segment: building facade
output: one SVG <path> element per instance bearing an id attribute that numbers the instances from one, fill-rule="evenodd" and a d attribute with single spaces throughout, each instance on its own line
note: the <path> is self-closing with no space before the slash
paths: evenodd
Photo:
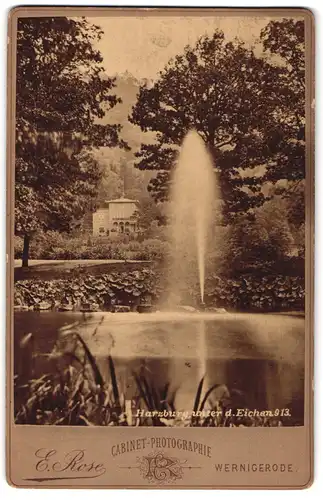
<path id="1" fill-rule="evenodd" d="M 93 215 L 93 236 L 113 236 L 121 234 L 127 234 L 136 233 L 138 230 L 138 226 L 136 218 L 137 205 L 137 201 L 122 197 L 117 199 L 106 201 L 103 206 L 98 209 Z"/>

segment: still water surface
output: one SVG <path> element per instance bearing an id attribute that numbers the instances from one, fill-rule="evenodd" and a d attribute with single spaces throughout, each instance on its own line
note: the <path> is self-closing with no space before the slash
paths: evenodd
<path id="1" fill-rule="evenodd" d="M 90 319 L 82 329 L 82 335 L 99 361 L 102 372 L 108 379 L 109 373 L 105 356 L 111 354 L 115 364 L 119 383 L 127 398 L 131 398 L 136 392 L 132 372 L 143 373 L 157 389 L 169 382 L 176 393 L 176 409 L 191 410 L 199 380 L 205 374 L 205 390 L 213 384 L 224 384 L 245 394 L 245 405 L 250 408 L 263 409 L 290 408 L 293 414 L 293 422 L 302 423 L 304 398 L 304 318 L 291 316 L 268 314 L 155 313 L 147 314 L 132 313 L 118 314 L 100 312 L 92 314 Z M 31 312 L 15 312 L 15 342 L 17 346 L 25 333 L 33 332 L 33 350 L 36 355 L 33 363 L 34 377 L 53 369 L 44 354 L 49 353 L 53 348 L 58 336 L 58 328 L 82 319 L 83 314 L 72 312 Z M 29 376 L 29 370 L 21 350 L 17 348 L 15 352 L 15 372 L 22 378 Z M 93 337 L 93 332 L 103 315 L 104 319 Z"/>

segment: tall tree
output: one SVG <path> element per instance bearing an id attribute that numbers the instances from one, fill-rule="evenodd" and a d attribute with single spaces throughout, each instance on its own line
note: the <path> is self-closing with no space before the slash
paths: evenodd
<path id="1" fill-rule="evenodd" d="M 136 215 L 137 220 L 139 228 L 149 236 L 149 233 L 153 225 L 157 226 L 163 224 L 165 217 L 161 209 L 160 204 L 156 204 L 152 198 L 148 194 L 146 197 L 142 197 L 139 201 L 137 210 L 135 215 Z"/>
<path id="2" fill-rule="evenodd" d="M 268 155 L 263 132 L 276 105 L 275 82 L 280 69 L 271 65 L 265 58 L 259 58 L 240 41 L 226 42 L 222 31 L 216 31 L 211 37 L 207 36 L 202 37 L 193 48 L 186 47 L 183 54 L 170 61 L 151 89 L 143 85 L 129 120 L 140 126 L 143 131 L 151 130 L 156 132 L 156 143 L 147 145 L 143 144 L 138 155 L 138 168 L 157 170 L 157 177 L 151 180 L 150 189 L 156 199 L 163 200 L 167 198 L 172 165 L 184 136 L 189 129 L 195 128 L 205 142 L 213 157 L 220 182 L 227 215 L 236 212 L 242 212 L 263 202 L 264 198 L 261 192 L 261 183 L 253 176 L 241 176 L 241 171 L 264 163 Z"/>
<path id="3" fill-rule="evenodd" d="M 216 31 L 213 36 L 203 36 L 193 48 L 187 46 L 183 54 L 170 61 L 152 88 L 142 86 L 130 120 L 146 131 L 150 130 L 156 132 L 156 142 L 148 145 L 143 145 L 138 154 L 138 168 L 156 170 L 157 174 L 150 184 L 152 195 L 159 200 L 167 200 L 170 178 L 170 172 L 183 137 L 190 128 L 195 128 L 204 140 L 214 158 L 214 163 L 218 176 L 224 201 L 224 214 L 228 217 L 260 205 L 265 201 L 261 188 L 264 181 L 275 182 L 281 178 L 293 181 L 303 177 L 304 148 L 304 100 L 303 91 L 304 85 L 302 31 L 302 24 L 285 19 L 281 24 L 281 29 L 285 30 L 285 38 L 289 43 L 289 51 L 278 48 L 282 40 L 272 43 L 276 24 L 270 23 L 261 34 L 261 40 L 269 57 L 258 57 L 240 41 L 226 42 L 222 32 Z M 254 176 L 251 169 L 258 167 L 264 175 Z M 294 73 L 297 69 L 298 82 L 294 82 Z"/>
<path id="4" fill-rule="evenodd" d="M 24 236 L 23 265 L 28 265 L 29 242 L 34 232 L 41 228 L 65 231 L 91 206 L 91 197 L 95 196 L 101 176 L 101 172 L 90 151 L 100 146 L 128 147 L 119 137 L 120 125 L 100 125 L 100 119 L 121 100 L 113 93 L 114 79 L 103 77 L 102 55 L 92 45 L 103 36 L 101 29 L 82 18 L 75 20 L 64 17 L 40 17 L 36 18 L 19 18 L 17 36 L 16 117 L 15 220 L 16 233 Z"/>
<path id="5" fill-rule="evenodd" d="M 272 145 L 272 153 L 271 158 L 267 165 L 265 180 L 275 183 L 281 179 L 285 179 L 289 181 L 284 191 L 284 196 L 289 197 L 294 207 L 292 217 L 294 223 L 298 226 L 304 224 L 305 214 L 304 186 L 305 172 L 305 34 L 304 20 L 284 19 L 280 21 L 272 21 L 262 30 L 260 38 L 266 53 L 275 57 L 280 65 L 279 77 L 276 82 L 277 90 L 277 109 L 274 116 L 275 120 L 266 133 L 268 144 Z"/>

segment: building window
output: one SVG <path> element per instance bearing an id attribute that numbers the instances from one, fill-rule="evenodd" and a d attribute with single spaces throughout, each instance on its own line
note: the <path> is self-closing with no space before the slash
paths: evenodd
<path id="1" fill-rule="evenodd" d="M 104 227 L 100 227 L 99 229 L 99 233 L 105 233 L 105 228 Z"/>

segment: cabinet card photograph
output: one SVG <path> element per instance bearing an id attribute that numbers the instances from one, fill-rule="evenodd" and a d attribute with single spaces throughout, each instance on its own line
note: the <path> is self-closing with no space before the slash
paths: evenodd
<path id="1" fill-rule="evenodd" d="M 11 485 L 23 487 L 306 488 L 312 482 L 312 451 L 314 140 L 314 17 L 307 9 L 129 8 L 18 7 L 9 12 L 8 87 L 8 282 L 7 334 L 8 428 L 7 477 Z"/>

